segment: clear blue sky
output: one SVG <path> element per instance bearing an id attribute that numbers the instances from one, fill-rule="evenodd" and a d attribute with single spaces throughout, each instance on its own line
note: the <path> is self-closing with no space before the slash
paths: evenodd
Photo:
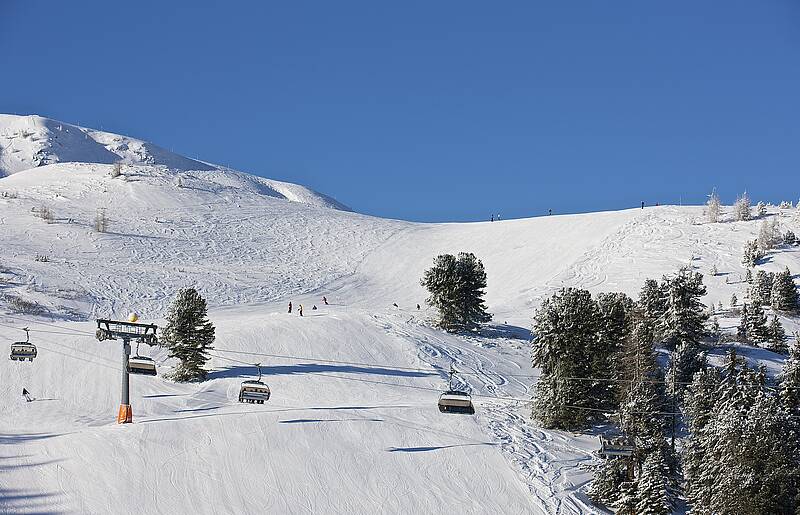
<path id="1" fill-rule="evenodd" d="M 497 212 L 506 218 L 566 212 L 615 209 L 647 203 L 701 203 L 714 185 L 728 203 L 745 187 L 754 199 L 800 198 L 800 3 L 795 0 L 475 2 L 471 1 L 253 2 L 147 1 L 132 2 L 1 0 L 0 9 L 0 112 L 32 113 L 143 138 L 184 154 L 273 178 L 301 183 L 333 196 L 362 213 L 424 221 L 484 219 Z"/>

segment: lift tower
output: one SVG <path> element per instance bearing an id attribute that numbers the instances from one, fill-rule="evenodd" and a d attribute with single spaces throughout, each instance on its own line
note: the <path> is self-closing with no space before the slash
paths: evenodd
<path id="1" fill-rule="evenodd" d="M 121 400 L 117 420 L 118 424 L 132 423 L 132 409 L 130 404 L 129 377 L 129 359 L 131 351 L 130 341 L 133 340 L 153 346 L 158 344 L 156 333 L 158 327 L 153 324 L 147 324 L 135 323 L 138 318 L 133 314 L 128 321 L 117 321 L 105 319 L 97 319 L 97 326 L 96 337 L 99 341 L 110 340 L 122 340 L 122 377 Z"/>

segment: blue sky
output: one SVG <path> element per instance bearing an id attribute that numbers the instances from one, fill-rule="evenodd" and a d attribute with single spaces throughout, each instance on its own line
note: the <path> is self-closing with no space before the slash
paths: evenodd
<path id="1" fill-rule="evenodd" d="M 379 2 L 257 2 L 141 1 L 119 4 L 98 1 L 58 2 L 2 0 L 0 8 L 0 112 L 41 115 L 143 138 L 184 154 L 264 176 L 308 185 L 368 214 L 421 221 L 478 220 L 499 212 L 503 218 L 538 216 L 552 208 L 556 213 L 616 209 L 647 203 L 701 203 L 714 185 L 728 203 L 745 187 L 755 200 L 799 199 L 800 188 L 800 4 L 794 0 L 516 2 L 431 1 Z"/>

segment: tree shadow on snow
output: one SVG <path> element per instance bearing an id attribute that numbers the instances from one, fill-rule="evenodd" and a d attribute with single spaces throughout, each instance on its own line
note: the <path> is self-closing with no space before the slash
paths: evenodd
<path id="1" fill-rule="evenodd" d="M 297 424 L 312 423 L 335 422 L 383 422 L 383 419 L 371 418 L 346 418 L 342 419 L 298 419 L 282 420 L 278 423 L 285 424 Z"/>
<path id="2" fill-rule="evenodd" d="M 306 364 L 265 366 L 261 368 L 263 376 L 304 374 L 325 373 L 337 373 L 360 374 L 405 377 L 425 377 L 438 375 L 436 371 L 427 372 L 397 369 L 378 367 L 368 367 L 344 365 L 304 363 Z M 249 377 L 253 375 L 253 366 L 232 366 L 214 370 L 208 374 L 208 379 L 214 379 L 236 377 Z"/>
<path id="3" fill-rule="evenodd" d="M 531 332 L 529 328 L 505 324 L 498 324 L 496 325 L 489 325 L 481 327 L 479 334 L 481 337 L 488 338 L 494 338 L 515 339 L 528 341 L 531 337 Z"/>
<path id="4" fill-rule="evenodd" d="M 39 514 L 46 515 L 62 513 L 67 513 L 63 510 L 55 507 L 63 506 L 66 500 L 63 492 L 42 492 L 29 488 L 8 488 L 0 485 L 0 513 L 31 514 Z M 14 456 L 0 456 L 0 484 L 7 482 L 2 479 L 2 474 L 17 473 L 23 469 L 49 466 L 65 460 L 61 459 L 55 459 L 32 461 L 33 455 L 27 454 L 19 454 Z M 9 435 L 0 435 L 0 443 L 8 445 L 28 441 L 33 441 L 62 436 L 58 434 L 39 433 L 41 434 Z"/>
<path id="5" fill-rule="evenodd" d="M 478 443 L 454 444 L 450 445 L 434 446 L 406 447 L 391 447 L 387 449 L 387 452 L 396 452 L 409 453 L 428 452 L 459 447 L 480 446 L 495 446 L 499 445 L 498 443 L 488 442 L 480 442 Z"/>

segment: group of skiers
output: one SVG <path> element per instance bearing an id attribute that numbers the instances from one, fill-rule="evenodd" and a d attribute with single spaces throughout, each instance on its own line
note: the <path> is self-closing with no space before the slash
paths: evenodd
<path id="1" fill-rule="evenodd" d="M 304 305 L 300 304 L 297 307 L 297 311 L 300 317 L 304 316 L 303 315 L 303 306 Z M 289 300 L 288 307 L 288 312 L 290 315 L 293 311 L 293 303 Z M 325 295 L 322 298 L 324 305 L 329 305 L 328 301 Z M 316 305 L 312 305 L 312 310 L 316 310 L 318 309 Z"/>

